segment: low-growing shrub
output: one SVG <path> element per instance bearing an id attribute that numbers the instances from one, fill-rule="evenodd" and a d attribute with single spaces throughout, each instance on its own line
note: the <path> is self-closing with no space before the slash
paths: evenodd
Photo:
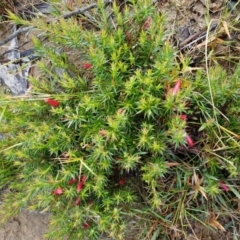
<path id="1" fill-rule="evenodd" d="M 91 20 L 92 28 L 80 17 L 65 19 L 60 18 L 49 23 L 40 19 L 32 19 L 31 24 L 41 30 L 48 39 L 46 43 L 38 39 L 33 39 L 36 53 L 42 58 L 37 64 L 41 75 L 29 79 L 30 91 L 23 96 L 1 96 L 1 136 L 0 147 L 1 155 L 0 186 L 9 188 L 9 192 L 5 196 L 1 211 L 1 219 L 5 220 L 25 207 L 34 210 L 51 212 L 50 227 L 47 236 L 51 239 L 62 239 L 67 236 L 71 239 L 98 239 L 101 234 L 106 233 L 114 239 L 125 239 L 129 229 L 129 221 L 134 220 L 143 227 L 137 239 L 154 236 L 158 237 L 173 234 L 177 235 L 196 221 L 214 228 L 224 227 L 217 221 L 217 216 L 237 216 L 239 196 L 239 133 L 240 125 L 239 112 L 240 66 L 237 66 L 234 74 L 228 76 L 222 68 L 216 66 L 209 69 L 207 75 L 203 69 L 191 74 L 183 64 L 176 61 L 176 52 L 169 42 L 167 33 L 164 28 L 164 18 L 149 0 L 137 0 L 119 8 L 114 1 L 110 8 L 99 2 L 95 12 L 95 18 Z"/>

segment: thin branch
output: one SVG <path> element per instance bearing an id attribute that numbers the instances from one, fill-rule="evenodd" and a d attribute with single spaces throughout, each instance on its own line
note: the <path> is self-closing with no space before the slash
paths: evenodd
<path id="1" fill-rule="evenodd" d="M 95 3 L 93 4 L 92 4 L 88 6 L 78 9 L 77 9 L 73 11 L 62 15 L 63 18 L 66 19 L 72 17 L 72 16 L 82 14 L 87 11 L 97 6 L 97 4 Z M 108 4 L 112 2 L 112 0 L 105 0 L 104 3 L 104 4 Z"/>
<path id="2" fill-rule="evenodd" d="M 207 30 L 200 30 L 200 31 L 190 36 L 182 42 L 179 45 L 179 49 L 181 50 L 188 47 L 201 40 L 204 38 L 206 38 Z M 218 27 L 218 24 L 216 23 L 211 26 L 209 30 L 210 32 L 214 30 Z"/>
<path id="3" fill-rule="evenodd" d="M 19 35 L 19 34 L 27 32 L 33 29 L 35 27 L 30 26 L 30 27 L 21 28 L 16 31 L 12 34 L 7 37 L 2 41 L 0 42 L 0 46 L 4 45 L 5 44 Z"/>
<path id="4" fill-rule="evenodd" d="M 82 14 L 87 11 L 97 6 L 97 4 L 95 3 L 90 5 L 73 11 L 62 15 L 61 17 L 65 19 L 72 17 L 72 16 Z M 29 27 L 21 28 L 19 29 L 15 32 L 7 37 L 2 41 L 0 42 L 0 46 L 4 45 L 5 44 L 16 37 L 20 34 L 30 31 L 31 30 L 35 28 L 32 26 Z M 108 4 L 112 2 L 112 0 L 105 0 L 104 3 L 104 4 Z"/>

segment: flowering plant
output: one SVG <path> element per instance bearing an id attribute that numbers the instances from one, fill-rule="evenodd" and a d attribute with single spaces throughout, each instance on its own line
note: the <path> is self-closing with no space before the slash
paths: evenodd
<path id="1" fill-rule="evenodd" d="M 2 212 L 5 219 L 25 207 L 31 209 L 51 212 L 50 229 L 47 236 L 54 240 L 67 236 L 71 239 L 99 239 L 100 234 L 107 233 L 114 239 L 124 239 L 129 219 L 136 218 L 153 229 L 152 234 L 167 234 L 173 225 L 183 224 L 183 228 L 189 224 L 188 218 L 206 220 L 212 204 L 205 204 L 208 199 L 212 203 L 218 202 L 215 210 L 220 212 L 224 200 L 218 201 L 230 193 L 236 194 L 238 187 L 237 181 L 231 181 L 231 188 L 223 179 L 228 175 L 237 177 L 239 170 L 239 136 L 234 132 L 240 129 L 237 90 L 240 86 L 238 66 L 234 75 L 227 77 L 225 72 L 220 68 L 210 69 L 211 89 L 209 90 L 209 79 L 203 70 L 192 75 L 182 70 L 175 57 L 176 53 L 169 43 L 164 27 L 164 17 L 158 13 L 150 0 L 130 1 L 132 5 L 119 8 L 114 1 L 112 8 L 113 21 L 108 18 L 108 11 L 99 0 L 96 24 L 98 31 L 90 31 L 76 19 L 61 20 L 48 24 L 44 22 L 32 20 L 31 24 L 44 31 L 53 47 L 49 47 L 49 43 L 45 45 L 38 39 L 33 39 L 36 52 L 43 58 L 37 64 L 41 72 L 40 79 L 31 78 L 32 93 L 24 98 L 13 98 L 9 104 L 9 97 L 2 100 L 1 131 L 5 138 L 0 142 L 1 160 L 1 186 L 7 186 L 11 191 L 3 197 L 5 202 Z M 62 74 L 55 73 L 58 68 L 63 69 Z M 49 95 L 46 100 L 42 102 L 42 96 Z"/>

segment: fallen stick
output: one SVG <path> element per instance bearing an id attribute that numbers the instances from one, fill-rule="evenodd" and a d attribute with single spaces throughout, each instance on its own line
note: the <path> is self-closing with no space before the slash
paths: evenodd
<path id="1" fill-rule="evenodd" d="M 26 27 L 18 29 L 17 31 L 7 37 L 2 41 L 0 42 L 0 46 L 4 45 L 5 44 L 10 41 L 16 37 L 21 34 L 29 31 L 35 28 L 36 27 L 31 26 L 30 27 Z M 66 19 L 72 17 L 72 16 L 82 14 L 87 11 L 97 6 L 97 4 L 95 3 L 88 6 L 78 9 L 75 10 L 71 12 L 61 15 L 62 18 Z M 108 4 L 112 2 L 112 0 L 105 0 L 104 3 L 104 4 Z M 48 22 L 49 24 L 52 20 Z"/>
<path id="2" fill-rule="evenodd" d="M 200 41 L 205 38 L 206 38 L 206 34 L 207 32 L 206 30 L 202 30 L 190 36 L 181 43 L 179 45 L 179 50 L 182 50 L 189 47 L 190 46 Z M 210 29 L 210 31 L 211 31 L 215 30 L 218 26 L 218 24 L 214 24 Z"/>
<path id="3" fill-rule="evenodd" d="M 19 35 L 19 34 L 27 32 L 35 28 L 31 26 L 32 27 L 27 27 L 18 29 L 17 31 L 7 37 L 2 41 L 0 42 L 0 46 L 4 45 L 5 44 L 13 39 Z"/>

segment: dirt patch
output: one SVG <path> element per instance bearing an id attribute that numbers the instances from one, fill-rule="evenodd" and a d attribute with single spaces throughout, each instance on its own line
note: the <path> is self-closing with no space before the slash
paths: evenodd
<path id="1" fill-rule="evenodd" d="M 44 239 L 43 236 L 47 229 L 49 221 L 48 218 L 48 214 L 44 213 L 43 214 L 34 212 L 26 211 L 28 210 L 23 210 L 18 216 L 14 217 L 7 222 L 1 229 L 0 227 L 0 239 L 3 240 L 40 240 Z"/>

